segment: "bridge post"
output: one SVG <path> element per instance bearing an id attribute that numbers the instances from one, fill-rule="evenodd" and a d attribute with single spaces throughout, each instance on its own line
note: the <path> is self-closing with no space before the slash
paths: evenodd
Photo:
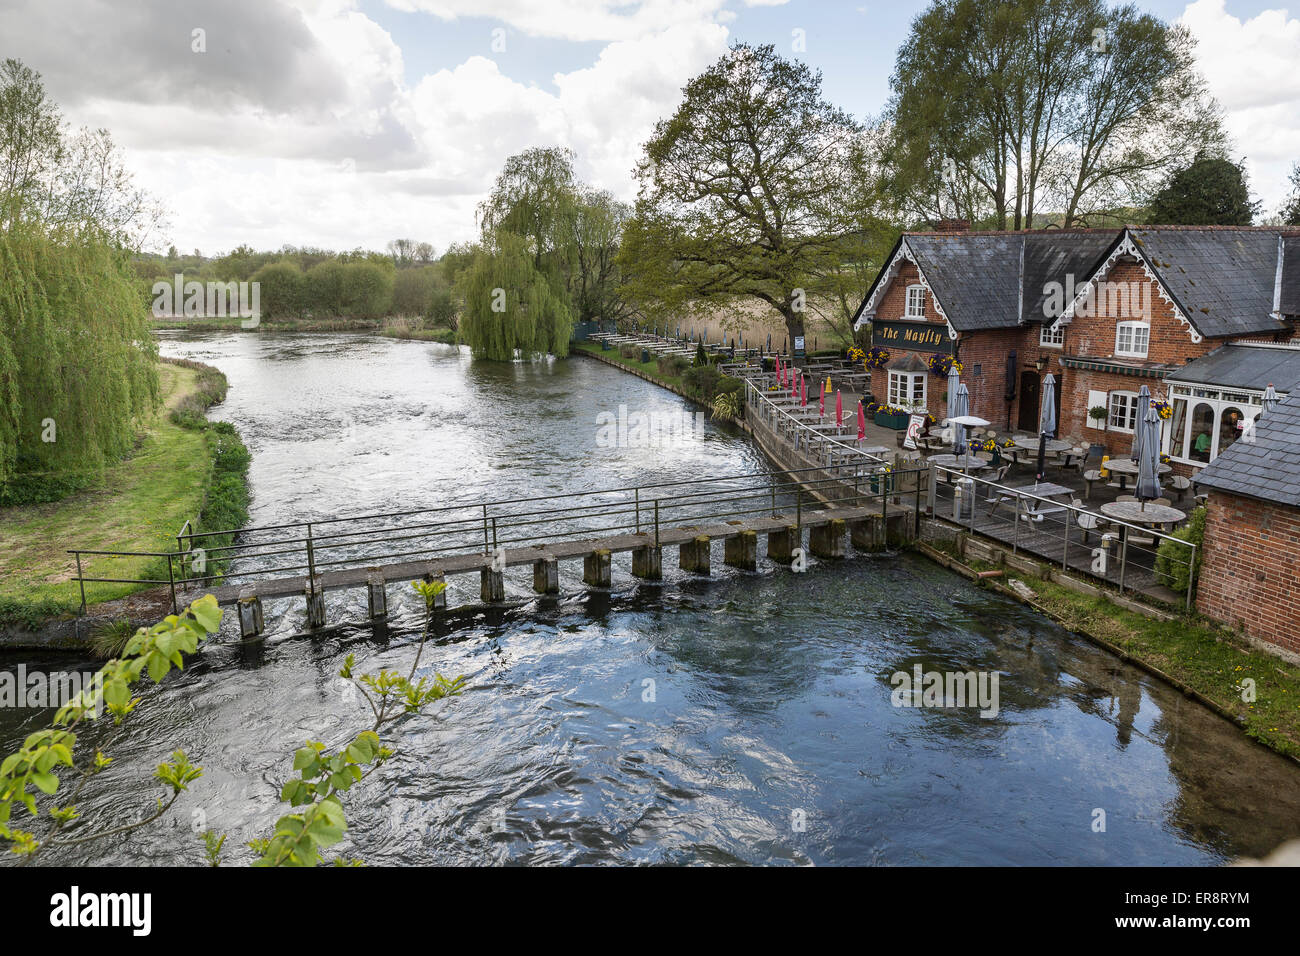
<path id="1" fill-rule="evenodd" d="M 367 575 L 367 581 L 366 586 L 369 618 L 373 620 L 386 617 L 388 613 L 386 597 L 386 583 L 382 573 L 375 571 Z"/>
<path id="2" fill-rule="evenodd" d="M 504 572 L 488 566 L 481 569 L 481 600 L 485 603 L 500 603 L 505 600 L 504 587 Z"/>
<path id="3" fill-rule="evenodd" d="M 304 590 L 306 605 L 307 626 L 311 629 L 322 628 L 326 622 L 326 613 L 324 595 L 319 578 L 313 578 Z"/>
<path id="4" fill-rule="evenodd" d="M 250 588 L 241 592 L 237 605 L 240 628 L 241 639 L 247 640 L 260 638 L 265 628 L 263 611 L 261 599 Z"/>
<path id="5" fill-rule="evenodd" d="M 879 520 L 878 516 L 873 515 L 865 519 L 854 521 L 849 524 L 850 539 L 854 548 L 860 551 L 872 553 L 879 552 L 886 550 L 886 529 L 884 523 Z"/>
<path id="6" fill-rule="evenodd" d="M 590 587 L 609 588 L 612 582 L 612 569 L 611 552 L 606 549 L 597 549 L 584 557 L 584 583 Z"/>
<path id="7" fill-rule="evenodd" d="M 756 570 L 757 539 L 756 532 L 748 530 L 726 539 L 724 545 L 724 563 L 731 566 L 750 571 Z"/>
<path id="8" fill-rule="evenodd" d="M 793 550 L 798 546 L 797 542 L 801 542 L 801 536 L 798 529 L 793 524 L 784 528 L 769 532 L 767 538 L 767 555 L 769 559 L 777 563 L 788 564 L 793 561 Z"/>
<path id="9" fill-rule="evenodd" d="M 710 538 L 706 535 L 699 535 L 692 540 L 684 543 L 680 547 L 680 570 L 706 575 L 710 574 Z"/>
<path id="10" fill-rule="evenodd" d="M 535 592 L 539 594 L 553 594 L 559 592 L 558 569 L 558 558 L 547 556 L 535 561 L 533 567 L 533 584 Z"/>
<path id="11" fill-rule="evenodd" d="M 447 606 L 446 588 L 434 597 L 433 606 L 433 610 L 445 610 Z M 435 582 L 445 584 L 445 575 L 440 572 L 430 571 L 423 576 L 424 582 L 431 583 Z"/>
<path id="12" fill-rule="evenodd" d="M 821 559 L 837 559 L 845 557 L 845 547 L 844 543 L 845 523 L 843 519 L 835 518 L 825 524 L 816 526 L 810 529 L 809 542 L 810 550 L 813 555 Z"/>
<path id="13" fill-rule="evenodd" d="M 636 549 L 632 553 L 632 574 L 637 577 L 649 580 L 660 580 L 662 576 L 662 548 L 657 546 L 648 546 Z"/>

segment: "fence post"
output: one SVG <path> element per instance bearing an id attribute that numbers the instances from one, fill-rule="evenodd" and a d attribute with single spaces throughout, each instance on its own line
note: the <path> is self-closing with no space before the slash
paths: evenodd
<path id="1" fill-rule="evenodd" d="M 919 540 L 921 531 L 920 496 L 920 472 L 913 474 L 916 481 L 915 494 L 914 538 Z"/>
<path id="2" fill-rule="evenodd" d="M 314 584 L 316 577 L 314 562 L 314 551 L 312 535 L 312 527 L 311 523 L 307 523 L 307 545 L 306 543 L 309 574 L 309 590 L 314 594 Z"/>
<path id="3" fill-rule="evenodd" d="M 173 614 L 179 614 L 176 596 L 173 562 L 172 561 L 172 555 L 168 554 L 169 585 L 171 593 L 171 599 L 173 610 Z"/>
<path id="4" fill-rule="evenodd" d="M 1128 526 L 1123 526 L 1121 536 L 1121 562 L 1119 578 L 1119 587 L 1121 594 L 1124 592 L 1124 583 L 1126 567 L 1128 533 L 1129 529 Z"/>
<path id="5" fill-rule="evenodd" d="M 936 514 L 937 474 L 937 467 L 935 463 L 931 461 L 927 463 L 928 476 L 927 477 L 928 484 L 927 491 L 927 510 L 932 516 Z"/>
<path id="6" fill-rule="evenodd" d="M 796 526 L 801 532 L 802 524 L 801 520 L 802 506 L 802 488 L 798 487 L 796 492 L 797 496 L 796 501 Z"/>
<path id="7" fill-rule="evenodd" d="M 639 493 L 639 487 L 635 489 L 635 506 L 636 510 L 635 525 L 635 530 L 638 535 L 640 532 L 640 516 Z"/>
<path id="8" fill-rule="evenodd" d="M 489 533 L 487 509 L 486 503 L 482 505 L 483 519 L 484 549 L 484 554 L 489 554 L 491 551 L 489 539 Z"/>
<path id="9" fill-rule="evenodd" d="M 1067 506 L 1064 522 L 1065 524 L 1065 539 L 1062 562 L 1063 571 L 1068 570 L 1068 550 L 1070 535 L 1070 528 L 1071 518 L 1074 513 L 1072 506 Z"/>
<path id="10" fill-rule="evenodd" d="M 82 570 L 80 552 L 75 552 L 78 578 L 81 596 L 81 609 L 83 617 L 86 612 L 87 608 L 83 575 Z"/>
<path id="11" fill-rule="evenodd" d="M 654 510 L 655 546 L 657 549 L 660 545 L 659 536 L 659 530 L 660 526 L 659 519 L 659 500 L 656 496 L 654 500 Z"/>
<path id="12" fill-rule="evenodd" d="M 1194 605 L 1193 598 L 1193 592 L 1195 585 L 1195 578 L 1197 547 L 1194 542 L 1189 542 L 1191 550 L 1191 554 L 1189 562 L 1188 582 L 1185 611 L 1190 614 Z"/>
<path id="13" fill-rule="evenodd" d="M 1013 554 L 1018 554 L 1018 540 L 1021 517 L 1021 504 L 1022 500 L 1019 495 L 1014 495 L 1014 501 L 1015 505 L 1013 521 L 1014 522 L 1013 533 Z"/>

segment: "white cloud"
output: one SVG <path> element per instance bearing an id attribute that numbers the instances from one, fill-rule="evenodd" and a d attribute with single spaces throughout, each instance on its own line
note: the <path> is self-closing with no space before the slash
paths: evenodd
<path id="1" fill-rule="evenodd" d="M 1227 126 L 1235 141 L 1236 156 L 1245 156 L 1253 190 L 1263 201 L 1266 215 L 1275 211 L 1288 190 L 1287 178 L 1292 164 L 1300 159 L 1300 20 L 1282 9 L 1268 10 L 1244 20 L 1227 12 L 1224 0 L 1197 0 L 1186 8 L 1180 20 L 1197 37 L 1199 62 L 1213 92 L 1225 109 Z"/>
<path id="2" fill-rule="evenodd" d="M 577 152 L 579 176 L 628 199 L 634 192 L 630 171 L 655 121 L 674 110 L 685 82 L 727 49 L 725 0 L 643 0 L 561 0 L 561 9 L 532 2 L 402 0 L 393 6 L 423 9 L 439 17 L 492 17 L 522 32 L 607 43 L 592 64 L 559 74 L 544 88 L 509 77 L 489 57 L 476 55 L 407 83 L 401 45 L 350 0 L 234 0 L 218 7 L 202 0 L 144 0 L 127 15 L 109 15 L 94 0 L 17 0 L 21 8 L 2 25 L 18 55 L 44 74 L 47 85 L 74 125 L 106 126 L 123 147 L 139 183 L 160 197 L 172 212 L 171 239 L 181 248 L 217 252 L 243 242 L 271 249 L 284 243 L 377 248 L 396 235 L 426 239 L 441 247 L 476 235 L 474 211 L 507 156 L 531 146 L 564 145 Z M 206 30 L 207 53 L 194 53 L 189 46 L 193 27 Z"/>

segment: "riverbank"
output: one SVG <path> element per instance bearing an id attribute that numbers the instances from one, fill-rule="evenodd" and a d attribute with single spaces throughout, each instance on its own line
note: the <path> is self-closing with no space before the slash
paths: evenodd
<path id="1" fill-rule="evenodd" d="M 226 379 L 217 369 L 195 362 L 163 359 L 158 365 L 162 402 L 141 435 L 133 455 L 111 466 L 94 485 L 56 502 L 0 508 L 0 647 L 48 645 L 50 638 L 38 640 L 34 632 L 52 620 L 67 622 L 82 605 L 75 557 L 66 552 L 69 547 L 93 550 L 175 551 L 177 530 L 188 520 L 207 527 L 238 527 L 247 520 L 247 450 L 231 425 L 206 421 L 204 411 L 225 398 Z M 119 559 L 103 556 L 82 556 L 82 573 L 100 577 L 167 580 L 166 562 L 158 558 Z M 131 583 L 86 584 L 87 605 L 115 601 L 148 589 L 151 585 Z M 157 600 L 144 603 L 146 613 Z M 63 640 L 65 628 L 55 628 Z"/>
<path id="2" fill-rule="evenodd" d="M 388 317 L 373 319 L 342 317 L 311 319 L 264 319 L 251 326 L 244 324 L 250 320 L 233 317 L 207 317 L 179 318 L 154 318 L 151 323 L 154 331 L 228 331 L 259 332 L 362 332 L 394 338 L 436 342 L 443 344 L 457 344 L 457 332 L 446 328 L 426 328 L 421 325 L 422 320 L 399 317 Z"/>

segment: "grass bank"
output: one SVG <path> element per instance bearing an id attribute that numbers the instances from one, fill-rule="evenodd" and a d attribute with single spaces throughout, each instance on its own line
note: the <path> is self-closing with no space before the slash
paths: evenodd
<path id="1" fill-rule="evenodd" d="M 1035 593 L 1029 603 L 1066 627 L 1120 652 L 1203 699 L 1206 703 L 1239 724 L 1249 736 L 1286 755 L 1300 759 L 1300 667 L 1255 648 L 1231 630 L 1193 614 L 1153 618 L 1120 606 L 1101 593 L 1081 593 L 1054 582 L 1018 573 L 1014 575 Z M 930 544 L 974 572 L 1000 570 L 990 562 L 958 558 L 953 545 Z M 1243 681 L 1254 681 L 1253 700 L 1243 698 Z"/>
<path id="2" fill-rule="evenodd" d="M 227 380 L 218 370 L 195 362 L 164 359 L 159 368 L 162 403 L 144 429 L 132 456 L 108 468 L 97 483 L 57 502 L 0 508 L 0 625 L 36 626 L 43 620 L 76 610 L 81 605 L 74 557 L 65 552 L 70 547 L 96 550 L 173 551 L 176 547 L 175 535 L 186 520 L 198 519 L 201 527 L 238 527 L 246 522 L 248 452 L 231 425 L 206 421 L 205 408 L 225 398 Z M 164 559 L 121 559 L 83 556 L 82 571 L 92 576 L 126 578 L 167 578 Z M 146 587 L 134 584 L 87 584 L 87 603 L 117 599 Z"/>

